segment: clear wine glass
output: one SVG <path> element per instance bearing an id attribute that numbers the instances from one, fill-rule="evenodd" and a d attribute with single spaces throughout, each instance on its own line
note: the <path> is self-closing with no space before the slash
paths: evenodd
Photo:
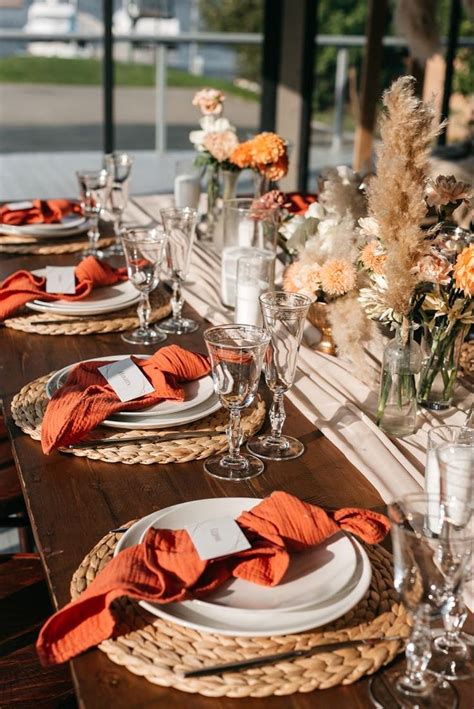
<path id="1" fill-rule="evenodd" d="M 125 152 L 115 151 L 104 156 L 104 167 L 112 176 L 112 182 L 109 197 L 108 205 L 113 217 L 114 225 L 115 243 L 106 249 L 106 255 L 123 255 L 123 249 L 121 239 L 121 234 L 123 213 L 127 205 L 129 197 L 129 193 L 130 177 L 134 158 Z"/>
<path id="2" fill-rule="evenodd" d="M 89 241 L 89 248 L 84 255 L 91 255 L 97 258 L 102 258 L 103 254 L 97 247 L 100 236 L 99 227 L 99 218 L 102 211 L 106 205 L 112 184 L 112 175 L 105 169 L 100 169 L 96 170 L 85 170 L 77 171 L 76 174 L 79 186 L 81 205 L 84 216 L 92 221 L 87 234 Z"/>
<path id="3" fill-rule="evenodd" d="M 465 567 L 470 553 L 473 538 L 471 528 L 452 528 L 449 539 L 431 529 L 440 529 L 444 526 L 446 510 L 437 496 L 431 497 L 423 493 L 409 495 L 389 505 L 388 511 L 392 527 L 394 574 L 394 584 L 406 606 L 411 610 L 413 618 L 412 632 L 406 647 L 406 668 L 404 673 L 394 670 L 379 673 L 370 681 L 370 694 L 375 704 L 380 707 L 400 706 L 406 708 L 436 707 L 446 709 L 457 707 L 457 692 L 449 682 L 427 671 L 432 652 L 430 619 L 441 614 L 446 603 L 445 580 L 448 558 L 452 572 L 459 576 Z"/>
<path id="4" fill-rule="evenodd" d="M 197 218 L 197 209 L 185 207 L 181 208 L 176 207 L 159 210 L 167 237 L 166 256 L 167 271 L 171 277 L 173 293 L 171 300 L 172 310 L 172 317 L 165 320 L 160 324 L 160 328 L 166 332 L 179 335 L 194 332 L 199 326 L 197 322 L 189 318 L 182 318 L 182 310 L 184 302 L 182 294 L 182 286 L 186 279 L 188 274 L 192 249 L 194 241 Z"/>
<path id="5" fill-rule="evenodd" d="M 272 460 L 286 460 L 296 458 L 304 452 L 304 445 L 294 437 L 281 435 L 286 416 L 284 406 L 284 395 L 291 387 L 295 377 L 297 358 L 307 313 L 312 300 L 306 295 L 281 291 L 263 293 L 260 297 L 260 303 L 263 316 L 264 327 L 270 335 L 271 344 L 266 353 L 264 367 L 266 382 L 273 395 L 273 402 L 270 410 L 271 432 L 252 438 L 246 445 L 250 452 L 262 458 Z"/>
<path id="6" fill-rule="evenodd" d="M 252 403 L 257 392 L 264 354 L 271 338 L 263 328 L 249 325 L 225 325 L 208 329 L 203 334 L 209 352 L 215 389 L 223 406 L 229 410 L 230 420 L 227 430 L 229 449 L 225 455 L 211 457 L 204 464 L 205 471 L 215 477 L 227 480 L 238 481 L 245 480 L 256 476 L 263 472 L 264 466 L 260 459 L 240 452 L 242 438 L 241 419 L 241 411 Z"/>
<path id="7" fill-rule="evenodd" d="M 454 442 L 446 442 L 435 449 L 439 471 L 440 501 L 445 509 L 445 522 L 441 532 L 448 540 L 452 533 L 452 527 L 459 528 L 466 527 L 470 522 L 474 508 L 474 431 L 463 427 Z M 467 610 L 463 598 L 463 588 L 465 580 L 470 573 L 469 564 L 464 569 L 464 573 L 459 576 L 449 557 L 446 563 L 445 582 L 445 591 L 447 599 L 442 616 L 445 631 L 434 639 L 432 656 L 429 669 L 434 672 L 452 680 L 466 679 L 474 674 L 474 665 L 471 655 L 471 649 L 462 634 L 462 628 L 467 616 Z"/>
<path id="8" fill-rule="evenodd" d="M 152 229 L 134 229 L 122 231 L 122 240 L 129 278 L 134 287 L 140 292 L 141 298 L 137 309 L 139 321 L 139 327 L 135 331 L 122 333 L 122 339 L 127 342 L 138 345 L 156 345 L 166 340 L 166 335 L 148 324 L 151 310 L 149 299 L 150 293 L 158 286 L 160 278 L 160 271 L 165 251 L 166 237 L 163 231 L 157 228 Z"/>

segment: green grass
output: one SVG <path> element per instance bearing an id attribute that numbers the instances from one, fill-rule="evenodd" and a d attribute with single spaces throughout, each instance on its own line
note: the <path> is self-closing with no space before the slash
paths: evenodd
<path id="1" fill-rule="evenodd" d="M 101 81 L 101 61 L 94 59 L 73 59 L 21 56 L 12 56 L 0 59 L 0 83 L 38 83 L 68 85 L 99 85 Z M 167 69 L 167 80 L 168 86 L 200 89 L 204 86 L 209 86 L 223 90 L 227 94 L 250 100 L 259 100 L 253 92 L 234 86 L 231 81 L 207 76 L 195 76 L 181 70 L 173 69 Z M 153 87 L 155 82 L 155 70 L 153 65 L 115 62 L 115 83 L 119 86 Z"/>

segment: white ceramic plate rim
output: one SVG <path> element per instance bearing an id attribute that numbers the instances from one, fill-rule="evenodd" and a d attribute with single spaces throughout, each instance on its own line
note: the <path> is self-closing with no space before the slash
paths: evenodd
<path id="1" fill-rule="evenodd" d="M 320 565 L 299 578 L 272 588 L 263 588 L 235 578 L 224 585 L 226 589 L 230 586 L 238 594 L 235 604 L 223 603 L 219 598 L 219 590 L 213 602 L 214 595 L 207 597 L 212 600 L 194 599 L 197 604 L 209 607 L 218 607 L 229 611 L 276 612 L 285 612 L 299 610 L 315 605 L 315 592 L 319 587 L 317 604 L 321 605 L 338 594 L 347 586 L 356 570 L 356 554 L 350 539 L 341 533 L 328 540 L 325 545 L 326 549 L 335 550 L 340 555 L 346 554 L 346 559 L 335 560 L 333 565 L 325 565 L 325 572 Z M 194 500 L 169 511 L 165 510 L 157 514 L 153 521 L 145 530 L 140 539 L 140 543 L 150 527 L 163 528 L 183 528 L 186 524 L 186 516 L 193 513 L 199 515 L 193 517 L 193 521 L 203 521 L 212 517 L 229 516 L 236 517 L 249 506 L 242 507 L 242 501 L 231 498 L 219 498 L 217 505 L 209 505 L 209 501 Z M 314 563 L 315 552 L 308 550 L 303 556 L 295 555 L 293 560 L 299 563 L 297 568 L 301 569 L 310 560 Z M 178 519 L 169 524 L 166 519 L 177 513 L 181 514 L 184 519 Z M 242 600 L 246 595 L 250 596 L 250 604 L 242 605 Z M 291 601 L 292 597 L 306 598 L 297 602 Z M 209 506 L 217 507 L 217 511 L 208 511 Z"/>
<path id="2" fill-rule="evenodd" d="M 145 430 L 165 428 L 193 422 L 213 413 L 221 407 L 221 403 L 215 394 L 211 394 L 211 396 L 198 405 L 188 408 L 184 416 L 177 411 L 172 414 L 148 413 L 149 409 L 144 409 L 139 413 L 143 415 L 131 418 L 126 417 L 132 412 L 120 412 L 123 416 L 105 420 L 100 424 L 112 428 L 131 430 Z M 96 357 L 67 365 L 51 376 L 45 387 L 46 394 L 49 400 L 58 389 L 58 384 L 66 373 L 79 364 L 94 361 L 117 361 L 128 358 L 130 354 L 124 355 L 115 355 Z M 134 354 L 134 356 L 143 359 L 149 359 L 151 355 Z"/>
<path id="3" fill-rule="evenodd" d="M 333 603 L 319 605 L 299 611 L 259 613 L 257 624 L 255 612 L 237 611 L 233 613 L 234 624 L 230 624 L 224 620 L 214 620 L 197 611 L 196 601 L 190 601 L 167 605 L 166 609 L 141 600 L 140 605 L 156 616 L 164 618 L 173 623 L 205 632 L 216 632 L 224 636 L 257 637 L 267 637 L 275 635 L 284 635 L 320 627 L 342 616 L 359 602 L 369 587 L 372 574 L 370 562 L 365 552 L 357 540 L 352 539 L 358 555 L 358 570 L 348 589 L 344 589 L 337 599 L 333 599 Z M 149 524 L 158 512 L 153 512 L 137 522 L 125 533 L 116 546 L 114 555 L 138 542 L 142 532 Z M 260 501 L 255 498 L 239 498 L 248 499 L 252 506 Z M 265 622 L 266 628 L 255 630 L 255 624 L 261 626 Z M 174 505 L 165 509 L 169 511 L 181 505 Z M 250 627 L 243 627 L 246 622 Z"/>
<path id="4" fill-rule="evenodd" d="M 97 298 L 92 302 L 87 299 L 75 302 L 69 302 L 60 300 L 51 302 L 45 301 L 38 299 L 26 304 L 28 308 L 39 312 L 55 314 L 83 316 L 107 313 L 127 308 L 139 301 L 140 295 L 133 287 L 128 280 L 109 287 L 117 289 L 121 292 L 111 297 L 107 297 L 108 286 L 101 290 L 103 297 L 100 297 L 101 293 L 97 290 Z M 45 273 L 45 269 L 37 269 L 31 272 L 36 276 L 44 277 Z"/>

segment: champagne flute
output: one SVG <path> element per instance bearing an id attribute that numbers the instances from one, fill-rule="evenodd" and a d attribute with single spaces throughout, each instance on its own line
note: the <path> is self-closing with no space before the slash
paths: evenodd
<path id="1" fill-rule="evenodd" d="M 100 236 L 99 227 L 99 218 L 102 210 L 105 208 L 111 187 L 112 175 L 105 169 L 97 170 L 85 170 L 77 171 L 76 174 L 79 186 L 81 205 L 84 216 L 92 221 L 87 234 L 89 241 L 89 248 L 84 255 L 91 255 L 97 258 L 102 258 L 103 254 L 97 247 Z"/>
<path id="2" fill-rule="evenodd" d="M 439 471 L 440 502 L 445 508 L 445 523 L 440 533 L 449 539 L 452 534 L 452 527 L 456 529 L 466 527 L 470 522 L 474 508 L 474 430 L 461 429 L 456 440 L 439 445 L 436 449 L 436 454 Z M 458 574 L 456 566 L 452 564 L 451 556 L 444 559 L 445 573 L 445 590 L 447 601 L 442 614 L 444 631 L 434 639 L 433 648 L 429 669 L 445 678 L 455 680 L 466 679 L 474 674 L 474 664 L 471 657 L 471 650 L 462 635 L 462 628 L 467 616 L 467 612 L 463 598 L 463 585 L 469 573 L 469 565 L 463 569 L 463 574 Z M 438 427 L 452 429 L 456 427 Z"/>
<path id="3" fill-rule="evenodd" d="M 112 176 L 112 183 L 109 198 L 109 206 L 112 213 L 114 224 L 115 243 L 110 246 L 105 252 L 108 255 L 123 255 L 123 249 L 121 241 L 122 218 L 129 199 L 129 190 L 130 176 L 134 158 L 125 152 L 115 151 L 104 156 L 104 166 Z"/>
<path id="4" fill-rule="evenodd" d="M 264 367 L 266 382 L 273 395 L 273 402 L 270 410 L 271 432 L 251 439 L 247 444 L 248 450 L 255 455 L 268 460 L 287 460 L 299 457 L 304 451 L 304 445 L 294 437 L 281 435 L 286 416 L 284 406 L 284 395 L 291 387 L 295 377 L 297 358 L 307 313 L 312 300 L 306 295 L 281 291 L 263 293 L 260 297 L 260 303 L 263 316 L 264 326 L 271 338 L 271 344 L 266 353 Z"/>
<path id="5" fill-rule="evenodd" d="M 211 457 L 204 464 L 205 471 L 214 477 L 235 481 L 245 480 L 256 476 L 263 472 L 264 465 L 258 458 L 239 452 L 242 440 L 241 419 L 241 411 L 252 403 L 257 392 L 264 354 L 271 338 L 262 328 L 249 325 L 225 325 L 211 328 L 204 332 L 204 338 L 209 352 L 215 389 L 223 406 L 230 411 L 230 421 L 227 430 L 229 450 L 225 455 Z"/>
<path id="6" fill-rule="evenodd" d="M 122 334 L 122 339 L 126 342 L 138 345 L 156 345 L 166 340 L 166 335 L 149 325 L 149 319 L 151 311 L 149 295 L 159 284 L 161 267 L 167 238 L 161 230 L 154 228 L 152 229 L 131 229 L 122 231 L 122 242 L 130 281 L 140 293 L 141 298 L 137 309 L 139 321 L 139 326 L 136 330 Z"/>
<path id="7" fill-rule="evenodd" d="M 372 700 L 379 707 L 401 706 L 405 709 L 435 706 L 440 709 L 454 709 L 457 705 L 457 693 L 452 685 L 427 670 L 431 655 L 431 641 L 430 618 L 441 614 L 446 603 L 445 584 L 446 563 L 447 559 L 458 576 L 466 566 L 473 540 L 472 531 L 467 527 L 452 529 L 449 539 L 429 529 L 426 522 L 429 517 L 434 521 L 435 528 L 440 529 L 444 526 L 446 510 L 439 502 L 439 497 L 419 493 L 406 496 L 388 506 L 393 544 L 394 584 L 406 606 L 411 610 L 413 618 L 413 628 L 406 647 L 406 672 L 391 670 L 376 674 L 370 682 L 369 689 Z M 437 519 L 433 517 L 437 508 Z"/>
<path id="8" fill-rule="evenodd" d="M 159 210 L 167 237 L 166 256 L 167 269 L 171 276 L 173 292 L 171 302 L 173 312 L 171 317 L 160 323 L 160 328 L 166 332 L 179 335 L 194 332 L 199 326 L 197 322 L 189 318 L 182 318 L 182 310 L 184 302 L 182 294 L 182 286 L 188 276 L 192 247 L 194 242 L 197 217 L 197 210 L 189 207 L 178 208 L 177 207 Z"/>

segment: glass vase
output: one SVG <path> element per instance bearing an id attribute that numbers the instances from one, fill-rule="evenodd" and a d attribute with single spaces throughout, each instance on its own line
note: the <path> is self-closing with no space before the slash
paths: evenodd
<path id="1" fill-rule="evenodd" d="M 222 183 L 222 198 L 223 202 L 230 200 L 235 198 L 236 194 L 236 190 L 237 182 L 239 175 L 239 170 L 229 170 L 221 169 Z"/>
<path id="2" fill-rule="evenodd" d="M 458 369 L 459 359 L 461 348 L 469 326 L 458 321 L 450 325 L 442 318 L 438 324 L 431 328 L 425 327 L 424 336 L 422 346 L 424 356 L 418 390 L 418 402 L 422 407 L 433 410 L 443 410 L 449 408 L 452 404 Z"/>
<path id="3" fill-rule="evenodd" d="M 201 218 L 197 228 L 197 234 L 200 242 L 213 242 L 214 234 L 220 215 L 220 169 L 218 164 L 211 164 L 207 166 L 205 176 L 207 200 L 207 207 L 206 211 Z"/>
<path id="4" fill-rule="evenodd" d="M 254 198 L 256 199 L 263 196 L 265 194 L 270 190 L 270 181 L 268 177 L 263 173 L 256 171 L 254 174 Z"/>
<path id="5" fill-rule="evenodd" d="M 421 353 L 419 345 L 414 341 L 411 330 L 405 333 L 401 327 L 397 332 L 395 338 L 390 341 L 384 350 L 381 383 L 376 415 L 376 423 L 385 433 L 397 437 L 402 437 L 412 434 L 416 428 L 417 401 L 415 375 L 420 371 L 421 363 Z"/>

